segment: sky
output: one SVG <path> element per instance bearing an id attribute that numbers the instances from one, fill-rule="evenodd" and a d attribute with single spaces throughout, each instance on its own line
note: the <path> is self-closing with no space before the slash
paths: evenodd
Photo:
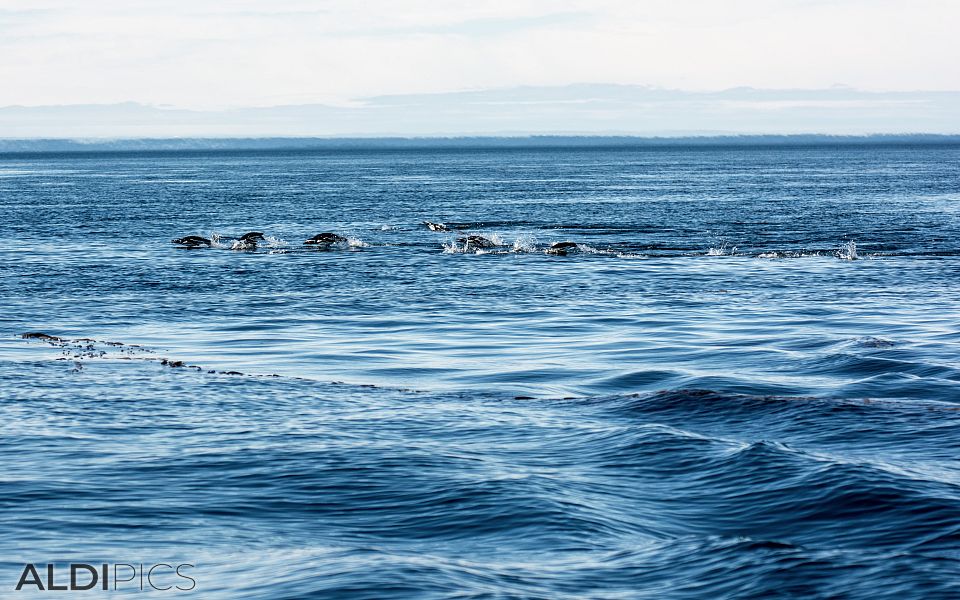
<path id="1" fill-rule="evenodd" d="M 373 96 L 434 93 L 590 83 L 633 85 L 704 92 L 744 86 L 767 89 L 821 89 L 839 85 L 875 92 L 960 90 L 959 2 L 955 0 L 400 0 L 231 0 L 0 0 L 0 106 L 136 102 L 148 105 L 207 110 L 319 103 L 346 108 Z"/>

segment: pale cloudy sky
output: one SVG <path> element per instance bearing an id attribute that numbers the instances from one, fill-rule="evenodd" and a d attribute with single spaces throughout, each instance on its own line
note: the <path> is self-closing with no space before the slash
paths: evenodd
<path id="1" fill-rule="evenodd" d="M 0 0 L 0 105 L 135 102 L 193 108 L 216 108 L 306 103 L 344 103 L 367 96 L 593 82 L 648 85 L 689 90 L 715 90 L 738 86 L 766 88 L 821 88 L 839 84 L 875 91 L 960 90 L 960 3 L 956 0 L 350 0 Z"/>

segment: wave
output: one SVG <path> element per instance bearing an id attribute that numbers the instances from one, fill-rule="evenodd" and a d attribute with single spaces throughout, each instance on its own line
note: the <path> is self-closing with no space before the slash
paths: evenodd
<path id="1" fill-rule="evenodd" d="M 171 456 L 156 450 L 172 443 L 167 435 L 137 433 L 140 449 L 130 454 L 117 444 L 96 444 L 97 460 L 75 481 L 12 478 L 6 490 L 12 518 L 30 518 L 32 527 L 55 526 L 40 504 L 59 498 L 68 482 L 89 521 L 116 541 L 143 535 L 122 530 L 132 518 L 164 523 L 189 515 L 192 523 L 167 541 L 200 553 L 209 597 L 293 598 L 311 594 L 385 598 L 438 595 L 569 597 L 734 595 L 775 596 L 784 594 L 876 597 L 878 580 L 889 586 L 879 593 L 929 597 L 951 589 L 960 559 L 960 472 L 950 450 L 960 428 L 960 415 L 945 405 L 726 394 L 710 390 L 673 390 L 641 395 L 517 401 L 494 395 L 435 393 L 399 396 L 390 390 L 334 388 L 303 381 L 224 378 L 223 385 L 190 387 L 189 419 L 182 424 L 172 405 L 154 406 L 158 392 L 184 388 L 167 377 L 134 378 L 140 389 L 96 387 L 94 373 L 74 375 L 66 410 L 83 412 L 90 421 L 77 445 L 98 443 L 100 421 L 136 414 L 148 404 L 154 417 L 145 430 L 175 431 L 180 444 L 203 449 Z M 18 453 L 49 453 L 59 438 L 48 437 L 39 448 L 25 442 Z M 65 506 L 55 517 L 57 523 L 81 510 Z M 225 573 L 243 572 L 242 585 Z M 128 469 L 113 468 L 120 456 Z"/>
<path id="2" fill-rule="evenodd" d="M 323 596 L 339 590 L 370 598 L 465 594 L 593 597 L 650 593 L 775 596 L 786 591 L 876 597 L 877 580 L 906 597 L 948 591 L 960 562 L 960 471 L 954 455 L 960 428 L 960 406 L 948 403 L 727 393 L 708 389 L 674 389 L 651 393 L 554 399 L 518 399 L 495 392 L 419 392 L 326 384 L 294 378 L 217 377 L 208 383 L 192 383 L 188 366 L 142 346 L 29 332 L 26 340 L 50 345 L 89 366 L 78 371 L 47 369 L 45 388 L 16 390 L 20 403 L 57 407 L 10 423 L 7 432 L 20 440 L 6 490 L 13 522 L 30 518 L 32 528 L 51 528 L 81 513 L 66 505 L 52 517 L 39 504 L 62 496 L 67 485 L 88 520 L 115 541 L 142 535 L 123 530 L 130 518 L 167 523 L 189 514 L 192 527 L 175 531 L 175 543 L 202 552 L 210 597 L 263 597 L 265 582 L 238 589 L 224 573 L 242 566 L 247 578 L 270 571 L 269 597 L 302 597 L 309 589 Z M 66 426 L 81 433 L 69 451 L 97 453 L 80 477 L 67 481 L 44 476 Z M 135 434 L 138 452 L 104 440 Z M 853 338 L 844 344 L 876 351 L 876 338 Z M 236 547 L 256 549 L 257 562 L 237 555 Z M 169 455 L 171 440 L 197 450 Z M 105 385 L 122 363 L 122 386 Z M 129 432 L 117 431 L 116 422 L 140 423 Z M 15 476 L 29 465 L 31 478 Z M 147 410 L 150 421 L 135 420 Z"/>

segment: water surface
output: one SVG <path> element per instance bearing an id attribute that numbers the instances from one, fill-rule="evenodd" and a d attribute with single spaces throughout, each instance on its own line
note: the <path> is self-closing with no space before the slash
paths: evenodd
<path id="1" fill-rule="evenodd" d="M 0 299 L 0 395 L 7 428 L 0 434 L 2 586 L 12 590 L 24 562 L 193 562 L 202 598 L 398 597 L 951 597 L 960 575 L 959 405 L 960 147 L 875 145 L 856 147 L 382 150 L 4 155 L 0 158 Z M 230 251 L 230 238 L 254 229 L 267 233 L 267 242 L 250 252 Z M 326 252 L 304 247 L 301 241 L 325 230 L 350 238 Z M 186 250 L 169 241 L 188 234 L 223 236 L 218 247 Z M 18 338 L 27 330 L 98 341 L 63 345 Z M 458 236 L 483 235 L 501 245 L 465 253 Z M 565 257 L 543 252 L 561 240 L 580 244 Z M 431 232 L 422 221 L 446 222 L 451 232 Z M 171 368 L 159 358 L 203 368 Z"/>

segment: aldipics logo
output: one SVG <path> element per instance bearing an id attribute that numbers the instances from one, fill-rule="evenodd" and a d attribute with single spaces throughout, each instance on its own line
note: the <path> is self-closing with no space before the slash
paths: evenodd
<path id="1" fill-rule="evenodd" d="M 196 566 L 188 563 L 177 564 L 161 563 L 150 564 L 104 563 L 96 566 L 84 563 L 71 563 L 67 565 L 46 564 L 40 565 L 28 563 L 24 567 L 14 590 L 53 591 L 118 590 L 133 591 L 137 590 L 144 591 L 154 590 L 161 591 L 190 591 L 196 587 L 196 580 L 187 573 Z"/>

